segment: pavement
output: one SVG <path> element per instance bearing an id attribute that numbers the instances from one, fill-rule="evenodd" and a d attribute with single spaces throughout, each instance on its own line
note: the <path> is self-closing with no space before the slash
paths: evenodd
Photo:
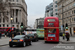
<path id="1" fill-rule="evenodd" d="M 70 37 L 70 40 L 68 42 L 66 38 L 65 37 L 64 41 L 62 37 L 60 37 L 60 42 L 63 44 L 75 44 L 75 37 Z"/>
<path id="2" fill-rule="evenodd" d="M 8 37 L 2 37 L 0 40 L 0 46 L 4 46 L 9 44 L 9 42 L 10 38 Z"/>

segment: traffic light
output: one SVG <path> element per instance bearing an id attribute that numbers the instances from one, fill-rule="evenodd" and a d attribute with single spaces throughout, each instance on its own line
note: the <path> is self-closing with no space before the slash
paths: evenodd
<path id="1" fill-rule="evenodd" d="M 68 24 L 66 22 L 66 27 L 68 27 Z"/>
<path id="2" fill-rule="evenodd" d="M 66 22 L 66 29 L 68 29 L 68 24 Z"/>
<path id="3" fill-rule="evenodd" d="M 21 23 L 21 26 L 23 26 L 23 23 Z"/>
<path id="4" fill-rule="evenodd" d="M 64 28 L 64 25 L 63 26 Z"/>
<path id="5" fill-rule="evenodd" d="M 21 28 L 23 28 L 23 23 L 21 23 Z"/>

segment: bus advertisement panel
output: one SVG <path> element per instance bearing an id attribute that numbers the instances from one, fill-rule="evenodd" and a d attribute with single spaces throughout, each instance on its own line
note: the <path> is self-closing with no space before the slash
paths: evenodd
<path id="1" fill-rule="evenodd" d="M 38 38 L 44 38 L 44 29 L 37 29 L 37 32 Z"/>
<path id="2" fill-rule="evenodd" d="M 59 19 L 56 17 L 46 17 L 44 20 L 44 37 L 45 43 L 46 41 L 53 42 L 59 42 Z"/>
<path id="3" fill-rule="evenodd" d="M 35 34 L 36 33 L 36 29 L 26 29 L 25 32 L 26 36 L 28 34 Z"/>

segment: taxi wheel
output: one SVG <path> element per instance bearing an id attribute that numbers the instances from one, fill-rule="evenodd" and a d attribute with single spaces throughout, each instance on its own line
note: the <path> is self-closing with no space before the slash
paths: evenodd
<path id="1" fill-rule="evenodd" d="M 13 45 L 8 45 L 11 47 L 13 47 Z"/>
<path id="2" fill-rule="evenodd" d="M 23 47 L 27 46 L 26 45 L 25 41 L 24 43 L 23 41 Z"/>
<path id="3" fill-rule="evenodd" d="M 35 39 L 35 42 L 39 41 L 37 40 L 39 39 Z"/>

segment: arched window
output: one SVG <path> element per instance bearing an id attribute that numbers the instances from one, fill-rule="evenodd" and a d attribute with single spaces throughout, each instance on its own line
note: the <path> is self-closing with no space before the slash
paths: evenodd
<path id="1" fill-rule="evenodd" d="M 6 26 L 9 27 L 9 25 Z"/>
<path id="2" fill-rule="evenodd" d="M 3 18 L 3 22 L 5 22 L 5 18 Z"/>
<path id="3" fill-rule="evenodd" d="M 1 28 L 1 24 L 0 26 Z"/>
<path id="4" fill-rule="evenodd" d="M 1 20 L 0 18 L 0 22 L 1 24 Z"/>
<path id="5" fill-rule="evenodd" d="M 17 17 L 16 19 L 16 24 L 17 22 Z"/>

